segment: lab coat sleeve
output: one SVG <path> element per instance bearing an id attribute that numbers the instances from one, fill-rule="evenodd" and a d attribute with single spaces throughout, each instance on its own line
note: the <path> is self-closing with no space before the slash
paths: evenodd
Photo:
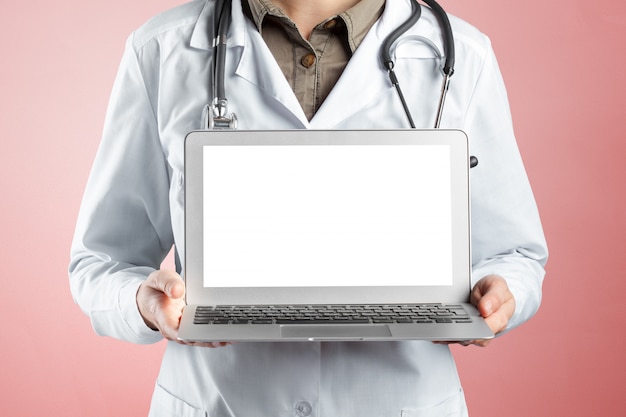
<path id="1" fill-rule="evenodd" d="M 75 301 L 90 318 L 96 333 L 136 343 L 151 343 L 160 340 L 161 336 L 147 327 L 139 313 L 136 302 L 136 293 L 141 282 L 153 271 L 158 268 L 173 244 L 168 198 L 169 184 L 169 169 L 159 138 L 154 99 L 156 95 L 150 93 L 144 81 L 146 74 L 141 68 L 138 57 L 143 52 L 135 49 L 131 37 L 128 42 L 113 89 L 106 118 L 102 139 L 83 198 L 72 246 L 69 272 L 71 292 Z M 158 56 L 142 56 L 144 61 L 158 59 Z"/>
<path id="2" fill-rule="evenodd" d="M 505 278 L 516 302 L 516 310 L 506 329 L 514 328 L 535 314 L 541 302 L 541 289 L 548 252 L 537 208 L 514 136 L 506 89 L 489 41 L 485 38 L 488 45 L 480 74 L 466 112 L 466 131 L 470 139 L 471 154 L 478 157 L 480 165 L 470 170 L 471 180 L 472 245 L 473 251 L 473 284 L 488 274 L 496 274 Z"/>

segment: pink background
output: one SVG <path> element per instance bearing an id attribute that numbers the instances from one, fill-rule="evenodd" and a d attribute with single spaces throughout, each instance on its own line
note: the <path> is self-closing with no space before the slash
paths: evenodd
<path id="1" fill-rule="evenodd" d="M 473 416 L 626 416 L 625 376 L 626 317 L 623 300 L 626 293 L 626 227 L 625 166 L 626 90 L 624 41 L 626 37 L 626 3 L 619 1 L 554 0 L 538 3 L 503 0 L 445 0 L 444 7 L 478 26 L 492 38 L 509 91 L 518 139 L 537 198 L 551 250 L 542 308 L 533 320 L 485 349 L 454 347 Z M 6 416 L 145 416 L 164 345 L 138 346 L 93 335 L 88 320 L 71 301 L 66 274 L 69 247 L 80 198 L 99 140 L 106 104 L 126 36 L 151 15 L 180 3 L 174 0 L 110 1 L 63 0 L 54 2 L 36 1 L 4 3 L 0 19 L 1 64 L 0 69 L 1 210 L 2 260 L 0 355 L 0 410 Z"/>

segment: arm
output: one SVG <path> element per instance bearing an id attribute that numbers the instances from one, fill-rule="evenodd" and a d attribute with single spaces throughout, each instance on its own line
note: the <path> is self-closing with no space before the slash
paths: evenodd
<path id="1" fill-rule="evenodd" d="M 539 307 L 541 300 L 541 289 L 547 257 L 547 249 L 536 205 L 515 140 L 506 91 L 493 51 L 489 47 L 466 114 L 466 130 L 470 139 L 471 152 L 479 158 L 479 165 L 471 171 L 472 203 L 473 294 L 472 300 L 487 319 L 493 330 L 497 333 L 512 329 L 532 317 Z"/>
<path id="2" fill-rule="evenodd" d="M 91 320 L 96 333 L 138 343 L 151 343 L 161 339 L 160 334 L 147 327 L 139 313 L 135 299 L 139 286 L 148 275 L 157 269 L 173 243 L 169 209 L 169 168 L 160 144 L 154 106 L 130 38 L 112 92 L 101 144 L 84 194 L 71 251 L 70 284 L 74 299 Z"/>

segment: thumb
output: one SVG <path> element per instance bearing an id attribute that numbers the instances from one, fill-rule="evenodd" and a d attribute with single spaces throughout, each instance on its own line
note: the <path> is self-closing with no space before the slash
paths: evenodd
<path id="1" fill-rule="evenodd" d="M 495 311 L 499 308 L 500 301 L 496 296 L 488 292 L 482 296 L 479 301 L 477 307 L 480 313 L 483 317 L 487 317 L 491 315 Z"/>
<path id="2" fill-rule="evenodd" d="M 161 292 L 173 299 L 179 299 L 185 296 L 185 288 L 183 280 L 176 272 L 167 270 L 160 270 L 152 273 L 148 278 L 146 284 L 152 288 Z"/>
<path id="3" fill-rule="evenodd" d="M 501 293 L 506 287 L 497 276 L 487 276 L 478 282 L 472 293 L 472 303 L 476 306 L 483 317 L 487 317 L 499 309 L 503 302 L 501 295 Z"/>

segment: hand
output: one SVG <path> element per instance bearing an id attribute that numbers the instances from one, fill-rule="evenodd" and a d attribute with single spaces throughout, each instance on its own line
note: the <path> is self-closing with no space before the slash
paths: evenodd
<path id="1" fill-rule="evenodd" d="M 497 275 L 489 275 L 482 278 L 474 287 L 471 294 L 471 302 L 479 311 L 494 334 L 502 332 L 506 327 L 515 310 L 515 301 L 513 295 L 510 291 L 506 282 L 503 278 Z M 463 346 L 476 345 L 476 346 L 485 347 L 490 343 L 492 339 L 478 339 L 459 342 L 436 341 L 435 344 L 459 344 Z"/>
<path id="2" fill-rule="evenodd" d="M 136 299 L 139 311 L 147 326 L 154 330 L 158 330 L 166 339 L 187 345 L 211 347 L 218 347 L 227 345 L 229 343 L 221 342 L 207 343 L 185 342 L 181 341 L 177 338 L 180 321 L 185 303 L 184 299 L 185 291 L 185 286 L 181 277 L 176 272 L 165 270 L 159 270 L 150 274 L 147 278 L 140 286 L 137 292 Z"/>
<path id="3" fill-rule="evenodd" d="M 482 278 L 474 287 L 471 294 L 471 303 L 476 306 L 480 313 L 483 317 L 494 334 L 502 332 L 506 327 L 515 310 L 515 300 L 513 295 L 510 291 L 506 282 L 503 278 L 497 275 L 489 275 Z M 487 346 L 491 340 L 473 340 L 462 344 L 467 345 L 471 344 L 483 347 Z"/>

